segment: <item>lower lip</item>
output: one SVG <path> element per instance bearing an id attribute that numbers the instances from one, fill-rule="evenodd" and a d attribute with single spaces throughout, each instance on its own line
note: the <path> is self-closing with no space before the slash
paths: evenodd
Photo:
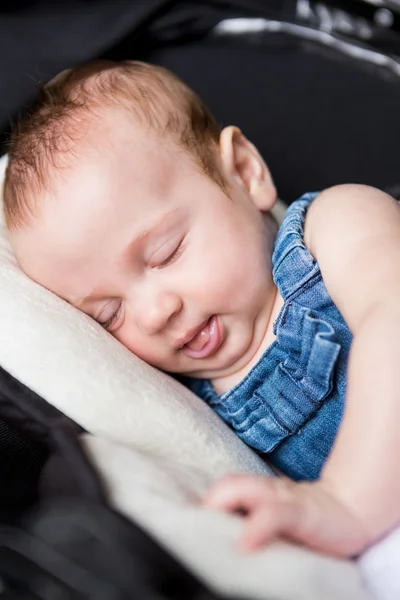
<path id="1" fill-rule="evenodd" d="M 186 345 L 181 349 L 184 353 L 193 358 L 204 358 L 209 357 L 215 353 L 221 345 L 223 340 L 222 329 L 218 317 L 214 315 L 215 316 L 211 317 L 207 325 L 210 332 L 210 336 L 208 341 L 204 347 L 200 350 L 192 350 Z"/>

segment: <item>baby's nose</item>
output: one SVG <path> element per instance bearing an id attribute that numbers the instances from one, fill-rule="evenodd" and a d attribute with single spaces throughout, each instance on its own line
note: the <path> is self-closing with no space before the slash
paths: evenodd
<path id="1" fill-rule="evenodd" d="M 149 335 L 153 335 L 162 331 L 170 321 L 172 317 L 178 313 L 182 307 L 181 299 L 176 294 L 167 294 L 163 294 L 153 295 L 153 297 L 144 302 L 140 310 L 139 319 L 139 325 L 144 332 Z"/>

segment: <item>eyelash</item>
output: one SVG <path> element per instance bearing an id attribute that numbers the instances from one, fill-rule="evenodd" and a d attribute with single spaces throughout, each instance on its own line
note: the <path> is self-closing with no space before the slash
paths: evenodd
<path id="1" fill-rule="evenodd" d="M 122 303 L 121 303 L 118 308 L 111 316 L 106 322 L 101 324 L 104 329 L 108 329 L 115 323 L 119 316 L 121 311 L 122 305 Z"/>
<path id="2" fill-rule="evenodd" d="M 160 269 L 164 268 L 170 264 L 178 257 L 182 250 L 182 245 L 183 239 L 178 245 L 174 251 L 162 262 L 156 268 Z"/>

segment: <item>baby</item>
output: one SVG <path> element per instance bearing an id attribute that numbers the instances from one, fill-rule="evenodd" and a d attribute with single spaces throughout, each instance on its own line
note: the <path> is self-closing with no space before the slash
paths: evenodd
<path id="1" fill-rule="evenodd" d="M 200 396 L 250 445 L 267 458 L 283 476 L 268 478 L 241 475 L 224 478 L 210 490 L 204 502 L 208 507 L 230 511 L 241 510 L 246 520 L 242 547 L 252 550 L 279 536 L 337 556 L 356 556 L 400 522 L 400 385 L 398 376 L 400 353 L 400 209 L 393 199 L 379 190 L 361 185 L 343 185 L 303 196 L 290 207 L 278 232 L 270 213 L 277 195 L 268 167 L 255 147 L 236 126 L 221 129 L 195 93 L 170 72 L 158 67 L 137 62 L 109 63 L 105 61 L 64 72 L 43 89 L 34 109 L 12 134 L 4 192 L 4 208 L 9 237 L 19 263 L 27 275 L 97 321 L 106 330 L 142 360 L 175 375 Z"/>

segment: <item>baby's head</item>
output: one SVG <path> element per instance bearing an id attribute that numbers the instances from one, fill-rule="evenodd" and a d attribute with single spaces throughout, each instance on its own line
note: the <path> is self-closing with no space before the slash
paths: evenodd
<path id="1" fill-rule="evenodd" d="M 19 263 L 27 275 L 98 321 L 130 350 L 149 363 L 167 371 L 212 378 L 224 376 L 244 366 L 258 348 L 265 333 L 271 293 L 271 223 L 266 215 L 275 202 L 276 192 L 267 167 L 255 147 L 233 126 L 222 130 L 196 94 L 174 75 L 159 67 L 137 62 L 111 63 L 96 63 L 62 73 L 45 87 L 30 115 L 19 124 L 11 139 L 4 191 L 4 210 L 9 237 Z"/>

